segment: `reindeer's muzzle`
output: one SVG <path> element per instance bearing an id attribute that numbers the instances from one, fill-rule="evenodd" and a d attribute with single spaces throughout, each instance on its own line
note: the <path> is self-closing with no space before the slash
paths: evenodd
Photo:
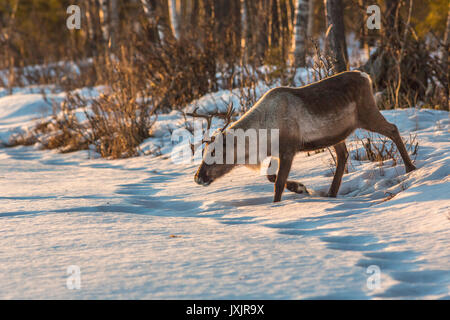
<path id="1" fill-rule="evenodd" d="M 198 175 L 196 175 L 194 179 L 196 183 L 204 186 L 209 186 L 207 185 L 211 184 L 212 180 L 205 180 L 202 176 Z"/>

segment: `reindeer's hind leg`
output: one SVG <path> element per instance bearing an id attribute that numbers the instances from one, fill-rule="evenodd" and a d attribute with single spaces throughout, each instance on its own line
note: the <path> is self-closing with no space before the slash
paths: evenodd
<path id="1" fill-rule="evenodd" d="M 341 183 L 342 177 L 344 173 L 347 160 L 348 156 L 348 152 L 344 141 L 334 146 L 335 152 L 336 150 L 337 160 L 337 165 L 334 177 L 330 188 L 328 194 L 329 197 L 336 197 Z"/>
<path id="2" fill-rule="evenodd" d="M 370 131 L 375 132 L 388 137 L 395 143 L 400 153 L 403 160 L 405 167 L 407 173 L 416 169 L 416 168 L 410 159 L 403 141 L 399 133 L 397 126 L 391 123 L 389 123 L 377 109 L 376 112 L 372 113 L 373 117 L 369 117 L 369 121 L 360 120 L 362 123 L 362 128 Z"/>
<path id="3" fill-rule="evenodd" d="M 388 122 L 385 119 L 386 123 L 374 130 L 371 130 L 386 136 L 390 138 L 396 145 L 400 153 L 404 163 L 406 172 L 410 172 L 416 169 L 411 160 L 410 159 L 403 141 L 399 133 L 397 126 Z"/>

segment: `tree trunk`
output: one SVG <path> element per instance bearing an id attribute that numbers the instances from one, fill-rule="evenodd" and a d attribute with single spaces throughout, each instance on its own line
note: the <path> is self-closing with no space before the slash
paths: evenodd
<path id="1" fill-rule="evenodd" d="M 170 19 L 172 27 L 173 33 L 176 39 L 179 39 L 180 37 L 179 17 L 177 11 L 176 0 L 168 0 L 168 7 Z"/>
<path id="2" fill-rule="evenodd" d="M 281 14 L 280 11 L 279 0 L 271 0 L 270 17 L 270 23 L 271 41 L 269 45 L 270 48 L 278 48 L 280 45 L 280 41 L 281 39 L 280 35 L 281 25 L 280 18 Z"/>
<path id="3" fill-rule="evenodd" d="M 280 4 L 281 20 L 281 32 L 282 40 L 281 44 L 283 60 L 287 61 L 290 57 L 289 56 L 291 48 L 292 39 L 291 32 L 291 22 L 290 24 L 292 14 L 290 10 L 290 5 L 288 0 L 281 0 Z"/>
<path id="4" fill-rule="evenodd" d="M 385 15 L 386 19 L 386 23 L 384 27 L 384 33 L 386 37 L 392 36 L 394 32 L 398 32 L 400 35 L 401 31 L 399 28 L 402 28 L 402 25 L 399 20 L 399 16 L 400 0 L 385 0 L 386 7 L 386 11 Z"/>
<path id="5" fill-rule="evenodd" d="M 198 25 L 198 18 L 200 11 L 200 9 L 199 0 L 193 0 L 192 3 L 192 9 L 190 15 L 190 20 L 191 26 L 193 30 L 196 30 Z"/>
<path id="6" fill-rule="evenodd" d="M 9 68 L 7 84 L 8 88 L 9 94 L 12 94 L 12 90 L 15 83 L 15 60 L 13 52 L 12 54 L 13 49 L 13 45 L 12 41 L 13 35 L 13 30 L 14 26 L 19 2 L 18 0 L 14 0 L 10 5 L 11 13 L 6 19 L 6 24 L 5 31 L 0 34 L 0 36 L 4 37 L 6 41 L 5 52 L 7 62 L 6 63 Z"/>
<path id="7" fill-rule="evenodd" d="M 294 39 L 294 48 L 293 53 L 294 59 L 293 59 L 295 67 L 306 67 L 306 47 L 307 33 L 309 10 L 309 0 L 297 0 L 295 8 L 295 16 Z"/>
<path id="8" fill-rule="evenodd" d="M 99 13 L 100 21 L 104 44 L 108 45 L 112 49 L 114 49 L 116 45 L 118 28 L 119 28 L 119 9 L 117 0 L 100 0 Z"/>
<path id="9" fill-rule="evenodd" d="M 117 46 L 119 27 L 119 10 L 118 0 L 110 0 L 109 2 L 110 8 L 109 6 L 110 14 L 110 19 L 109 23 L 110 27 L 110 36 L 111 46 L 114 50 Z"/>
<path id="10" fill-rule="evenodd" d="M 240 0 L 240 12 L 241 22 L 240 20 L 241 26 L 241 31 L 240 36 L 241 34 L 240 51 L 240 58 L 241 58 L 240 62 L 241 66 L 245 64 L 246 64 L 246 47 L 248 30 L 246 29 L 248 28 L 247 17 L 248 16 L 246 7 L 245 0 Z"/>
<path id="11" fill-rule="evenodd" d="M 310 38 L 313 36 L 314 28 L 314 0 L 308 0 L 309 2 L 308 22 L 307 27 L 307 37 Z"/>
<path id="12" fill-rule="evenodd" d="M 254 30 L 256 23 L 255 19 L 257 10 L 255 9 L 255 5 L 256 1 L 252 0 L 243 0 L 245 8 L 244 8 L 246 15 L 247 20 L 246 24 L 248 26 L 245 31 L 245 35 L 246 55 L 248 59 L 253 59 L 255 55 L 255 34 Z M 252 25 L 252 28 L 248 27 Z"/>
<path id="13" fill-rule="evenodd" d="M 450 55 L 449 56 L 450 46 L 450 4 L 449 2 L 449 7 L 447 20 L 446 29 L 444 36 L 443 50 L 443 54 L 444 70 L 447 70 L 447 78 L 446 95 L 447 105 L 449 112 L 450 110 L 450 98 L 449 100 L 450 92 L 450 74 L 449 70 L 450 66 L 450 59 L 449 61 Z"/>
<path id="14" fill-rule="evenodd" d="M 83 5 L 84 3 L 85 8 L 85 12 L 87 27 L 87 39 L 86 44 L 89 45 L 93 43 L 94 43 L 95 39 L 94 24 L 91 6 L 92 8 L 91 1 L 89 0 L 84 0 Z M 87 46 L 86 51 L 90 52 L 91 53 L 92 48 Z"/>
<path id="15" fill-rule="evenodd" d="M 188 5 L 187 0 L 180 0 L 180 8 L 179 23 L 180 37 L 182 38 L 185 36 L 186 28 L 188 21 Z"/>
<path id="16" fill-rule="evenodd" d="M 348 59 L 347 48 L 346 44 L 344 23 L 343 16 L 343 6 L 341 0 L 325 0 L 325 6 L 327 26 L 327 30 L 329 30 L 326 41 L 328 42 L 328 53 L 332 59 L 334 70 L 337 73 L 345 71 L 348 69 Z"/>
<path id="17" fill-rule="evenodd" d="M 358 0 L 359 2 L 358 3 L 360 7 L 360 12 L 362 19 L 361 18 L 360 37 L 360 49 L 363 49 L 363 51 L 367 59 L 371 58 L 370 57 L 370 52 L 368 40 L 368 29 L 366 25 L 367 7 L 367 1 L 365 0 Z"/>
<path id="18" fill-rule="evenodd" d="M 142 7 L 146 17 L 149 23 L 149 39 L 151 42 L 160 43 L 161 38 L 163 34 L 159 29 L 158 27 L 158 23 L 156 17 L 157 17 L 157 13 L 156 0 L 140 0 L 141 2 Z"/>
<path id="19" fill-rule="evenodd" d="M 203 33 L 202 45 L 203 45 L 205 56 L 208 60 L 207 64 L 208 68 L 208 79 L 216 79 L 217 69 L 216 57 L 215 55 L 216 51 L 214 39 L 215 33 L 215 15 L 214 0 L 202 0 L 202 13 L 201 22 Z M 210 85 L 209 90 L 213 91 L 217 90 L 217 81 L 210 81 Z"/>
<path id="20" fill-rule="evenodd" d="M 154 3 L 153 7 L 158 18 L 157 22 L 158 24 L 158 30 L 160 30 L 159 34 L 160 38 L 165 41 L 169 41 L 175 39 L 175 32 L 171 21 L 171 17 L 169 9 L 169 5 L 168 1 L 172 0 L 165 1 L 157 0 L 147 0 L 145 2 Z"/>
<path id="21" fill-rule="evenodd" d="M 271 33 L 270 32 L 269 26 L 271 18 L 270 13 L 270 4 L 269 0 L 264 0 L 259 3 L 257 11 L 257 24 L 256 28 L 259 32 L 258 33 L 256 47 L 256 53 L 257 57 L 261 62 L 264 58 L 269 45 Z"/>
<path id="22" fill-rule="evenodd" d="M 109 14 L 108 1 L 106 0 L 100 0 L 99 3 L 99 13 L 100 23 L 102 34 L 103 43 L 107 45 L 109 40 L 110 34 L 110 27 L 108 22 L 109 18 Z"/>
<path id="23" fill-rule="evenodd" d="M 86 8 L 86 14 L 88 29 L 88 37 L 89 41 L 85 42 L 89 45 L 88 51 L 94 56 L 98 56 L 101 49 L 104 45 L 104 41 L 102 33 L 102 29 L 100 17 L 100 0 L 85 0 Z"/>

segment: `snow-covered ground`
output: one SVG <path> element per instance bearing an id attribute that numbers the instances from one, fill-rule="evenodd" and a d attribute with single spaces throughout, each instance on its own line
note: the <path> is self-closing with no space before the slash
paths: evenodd
<path id="1" fill-rule="evenodd" d="M 102 159 L 87 151 L 65 154 L 40 150 L 36 147 L 0 148 L 0 298 L 13 299 L 25 298 L 100 299 L 305 299 L 450 298 L 450 124 L 448 111 L 406 109 L 382 112 L 389 121 L 396 123 L 404 137 L 415 133 L 420 146 L 416 162 L 417 170 L 406 175 L 401 160 L 395 167 L 388 161 L 381 167 L 376 163 L 352 160 L 337 199 L 322 197 L 332 180 L 329 152 L 296 156 L 290 179 L 301 181 L 311 191 L 311 195 L 299 195 L 285 191 L 282 203 L 272 204 L 273 186 L 265 178 L 250 170 L 240 167 L 208 187 L 199 186 L 192 180 L 198 165 L 183 165 L 172 163 L 166 146 L 161 157 L 146 156 L 114 161 Z M 11 96 L 0 90 L 0 138 L 5 140 L 16 130 L 26 127 L 52 110 L 37 90 L 17 91 Z M 174 114 L 159 116 L 154 138 L 144 143 L 142 148 L 151 148 L 164 139 L 164 126 L 174 124 L 181 116 Z M 71 290 L 66 285 L 76 283 L 66 270 L 71 266 L 79 266 L 82 288 Z M 63 99 L 61 94 L 49 94 L 51 99 Z"/>

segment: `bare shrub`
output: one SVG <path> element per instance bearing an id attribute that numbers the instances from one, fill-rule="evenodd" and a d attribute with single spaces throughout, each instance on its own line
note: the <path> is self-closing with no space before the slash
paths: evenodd
<path id="1" fill-rule="evenodd" d="M 193 126 L 187 121 L 187 117 L 190 117 L 195 120 L 200 119 L 206 121 L 206 128 L 202 128 L 202 141 L 194 141 L 190 143 L 191 150 L 193 154 L 202 144 L 209 141 L 209 136 L 211 132 L 212 121 L 216 118 L 222 120 L 222 126 L 217 130 L 223 131 L 236 119 L 238 115 L 235 111 L 234 107 L 233 102 L 230 101 L 227 105 L 227 110 L 224 112 L 220 112 L 218 107 L 216 110 L 205 113 L 198 113 L 198 107 L 195 108 L 193 112 L 187 112 L 183 113 L 185 121 L 185 128 L 193 135 Z"/>
<path id="2" fill-rule="evenodd" d="M 366 133 L 365 136 L 356 140 L 356 145 L 352 145 L 352 160 L 363 161 L 378 162 L 381 167 L 387 160 L 392 160 L 392 166 L 395 166 L 400 158 L 398 151 L 394 142 L 387 137 L 375 135 L 371 133 Z M 411 135 L 404 141 L 407 151 L 412 157 L 413 162 L 416 160 L 419 149 L 419 143 L 417 140 L 417 135 Z M 364 151 L 361 151 L 361 146 Z"/>
<path id="3" fill-rule="evenodd" d="M 70 96 L 61 104 L 59 112 L 55 112 L 50 119 L 40 121 L 37 125 L 27 131 L 18 133 L 11 136 L 9 142 L 5 144 L 8 147 L 13 147 L 19 145 L 33 145 L 38 143 L 45 149 L 57 149 L 62 153 L 87 149 L 89 145 L 88 141 L 82 133 L 86 127 L 78 121 L 70 104 L 74 98 Z"/>
<path id="4" fill-rule="evenodd" d="M 314 71 L 312 80 L 315 82 L 323 79 L 330 76 L 334 74 L 334 67 L 332 58 L 321 49 L 318 40 L 312 40 L 313 48 L 313 61 L 312 68 Z"/>
<path id="5" fill-rule="evenodd" d="M 152 100 L 149 96 L 150 92 L 141 81 L 140 77 L 135 75 L 136 69 L 126 58 L 125 51 L 119 62 L 113 59 L 108 61 L 103 73 L 110 84 L 109 89 L 97 98 L 89 99 L 83 97 L 77 93 L 67 92 L 65 99 L 59 108 L 55 108 L 54 114 L 50 120 L 41 123 L 25 134 L 14 135 L 8 144 L 10 146 L 40 142 L 43 148 L 50 149 L 57 149 L 62 152 L 67 152 L 88 149 L 91 144 L 101 156 L 107 158 L 123 158 L 137 155 L 139 145 L 150 136 L 150 129 L 155 119 L 154 115 L 156 108 Z M 84 114 L 85 119 L 81 119 Z"/>

